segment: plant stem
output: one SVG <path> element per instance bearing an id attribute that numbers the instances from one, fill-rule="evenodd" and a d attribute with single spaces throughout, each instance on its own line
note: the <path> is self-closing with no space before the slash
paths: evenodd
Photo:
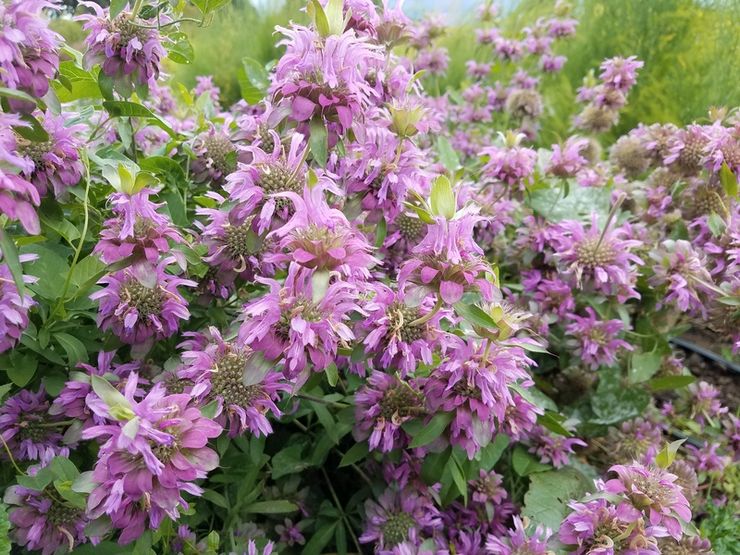
<path id="1" fill-rule="evenodd" d="M 410 326 L 419 326 L 427 322 L 432 319 L 437 312 L 441 309 L 443 302 L 441 295 L 438 296 L 436 303 L 432 310 L 428 313 L 418 318 L 410 323 Z"/>
<path id="2" fill-rule="evenodd" d="M 328 405 L 334 406 L 340 408 L 346 408 L 350 406 L 349 404 L 332 401 L 329 401 L 325 399 L 312 395 L 304 393 L 297 393 L 295 396 L 307 400 L 317 402 Z"/>
<path id="3" fill-rule="evenodd" d="M 321 470 L 325 480 L 330 490 L 334 502 L 345 524 L 359 553 L 362 553 L 362 549 L 360 546 L 357 538 L 350 522 L 338 498 L 324 466 Z"/>
<path id="4" fill-rule="evenodd" d="M 1 434 L 0 437 L 0 442 L 1 440 L 6 451 L 13 466 L 20 475 L 25 475 L 26 473 L 21 469 L 20 469 L 15 460 L 9 447 Z"/>

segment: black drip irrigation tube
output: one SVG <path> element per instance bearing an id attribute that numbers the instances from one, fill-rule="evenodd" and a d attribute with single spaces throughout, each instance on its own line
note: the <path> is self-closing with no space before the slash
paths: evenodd
<path id="1" fill-rule="evenodd" d="M 685 339 L 679 337 L 670 339 L 670 343 L 689 351 L 693 352 L 704 358 L 714 362 L 720 366 L 737 374 L 740 374 L 740 365 L 727 360 L 714 352 Z"/>

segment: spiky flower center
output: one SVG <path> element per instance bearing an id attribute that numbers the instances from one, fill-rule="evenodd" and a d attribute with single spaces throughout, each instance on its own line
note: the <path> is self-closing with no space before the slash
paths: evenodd
<path id="1" fill-rule="evenodd" d="M 386 546 L 394 546 L 404 542 L 408 539 L 409 531 L 416 524 L 414 519 L 409 513 L 401 512 L 396 514 L 390 515 L 382 527 L 382 531 L 384 542 Z"/>
<path id="2" fill-rule="evenodd" d="M 154 223 L 150 219 L 137 216 L 134 225 L 133 230 L 135 238 L 144 238 L 149 235 L 150 231 L 154 229 Z"/>
<path id="3" fill-rule="evenodd" d="M 44 418 L 37 417 L 32 420 L 24 420 L 19 424 L 21 440 L 29 440 L 35 443 L 41 442 L 45 440 L 53 428 L 47 427 L 48 421 Z"/>
<path id="4" fill-rule="evenodd" d="M 56 499 L 57 496 L 47 495 L 51 502 L 48 510 L 45 515 L 49 522 L 56 528 L 62 527 L 66 529 L 71 525 L 77 522 L 81 518 L 82 510 L 64 504 Z"/>
<path id="5" fill-rule="evenodd" d="M 401 302 L 395 301 L 387 308 L 387 314 L 389 321 L 389 336 L 394 336 L 399 337 L 403 342 L 410 343 L 416 340 L 423 338 L 426 331 L 426 324 L 416 325 L 412 324 L 420 317 L 420 312 L 419 308 L 410 307 Z"/>
<path id="6" fill-rule="evenodd" d="M 233 172 L 236 168 L 236 159 L 230 155 L 236 151 L 235 147 L 229 138 L 223 134 L 219 133 L 209 134 L 202 138 L 202 143 L 208 157 L 211 161 L 214 169 L 225 175 Z"/>
<path id="7" fill-rule="evenodd" d="M 258 131 L 258 135 L 261 142 L 260 146 L 263 151 L 267 153 L 272 153 L 275 147 L 275 143 L 274 138 L 266 126 L 260 126 Z"/>
<path id="8" fill-rule="evenodd" d="M 230 225 L 225 228 L 225 241 L 228 253 L 232 259 L 237 260 L 248 256 L 255 253 L 259 250 L 258 238 L 252 229 L 252 222 L 251 219 L 240 225 L 234 226 Z"/>
<path id="9" fill-rule="evenodd" d="M 395 386 L 387 390 L 380 402 L 381 411 L 379 416 L 389 421 L 395 418 L 404 418 L 412 416 L 418 413 L 422 406 L 422 398 L 421 393 L 414 390 L 407 383 L 400 383 Z"/>
<path id="10" fill-rule="evenodd" d="M 18 144 L 18 150 L 20 154 L 31 159 L 36 167 L 45 165 L 44 156 L 53 150 L 54 144 L 52 141 L 34 142 L 19 138 L 17 142 Z"/>
<path id="11" fill-rule="evenodd" d="M 597 238 L 586 238 L 577 245 L 575 249 L 579 264 L 588 268 L 592 269 L 599 266 L 604 266 L 614 262 L 616 254 L 612 244 L 606 240 L 599 241 Z"/>
<path id="12" fill-rule="evenodd" d="M 161 313 L 164 297 L 161 288 L 157 287 L 149 288 L 135 279 L 130 279 L 124 283 L 121 289 L 121 298 L 128 304 L 136 309 L 140 317 L 144 318 Z"/>
<path id="13" fill-rule="evenodd" d="M 488 498 L 495 498 L 501 491 L 500 482 L 495 477 L 485 476 L 474 481 L 472 485 L 475 491 L 484 494 Z"/>
<path id="14" fill-rule="evenodd" d="M 295 317 L 299 317 L 308 322 L 319 322 L 326 319 L 318 307 L 311 301 L 307 299 L 300 299 L 287 307 L 283 307 L 280 319 L 277 324 L 276 334 L 284 341 L 290 341 L 291 322 Z"/>
<path id="15" fill-rule="evenodd" d="M 714 213 L 723 214 L 726 212 L 726 208 L 719 190 L 713 187 L 703 186 L 698 188 L 693 196 L 691 198 L 689 202 L 695 206 L 698 214 L 710 214 Z"/>
<path id="16" fill-rule="evenodd" d="M 396 220 L 401 236 L 410 242 L 415 243 L 417 242 L 422 238 L 427 226 L 421 219 L 410 216 L 404 213 L 401 213 Z"/>
<path id="17" fill-rule="evenodd" d="M 607 342 L 607 337 L 605 333 L 601 328 L 597 327 L 592 327 L 588 332 L 588 336 L 591 341 L 599 345 L 605 345 Z"/>
<path id="18" fill-rule="evenodd" d="M 248 359 L 247 353 L 235 350 L 228 353 L 219 359 L 211 375 L 211 393 L 216 396 L 221 396 L 225 405 L 236 405 L 242 407 L 249 407 L 254 400 L 262 395 L 263 391 L 261 385 L 245 385 L 244 380 L 244 374 Z"/>
<path id="19" fill-rule="evenodd" d="M 166 464 L 170 462 L 172 458 L 180 449 L 180 438 L 175 434 L 173 434 L 173 439 L 171 443 L 167 444 L 159 444 L 152 446 L 152 450 L 157 459 Z"/>
<path id="20" fill-rule="evenodd" d="M 704 148 L 707 140 L 694 133 L 687 133 L 684 142 L 684 146 L 679 155 L 677 161 L 682 170 L 687 173 L 694 173 L 699 170 L 704 154 Z"/>
<path id="21" fill-rule="evenodd" d="M 481 400 L 481 392 L 479 388 L 474 385 L 476 384 L 471 384 L 464 380 L 460 380 L 454 384 L 453 389 L 456 394 L 467 398 L 472 399 Z"/>
<path id="22" fill-rule="evenodd" d="M 303 182 L 282 162 L 273 162 L 262 167 L 261 171 L 259 184 L 266 195 L 270 195 L 278 193 L 291 192 L 301 195 L 303 192 Z M 292 207 L 292 202 L 286 198 L 279 197 L 275 199 L 277 209 L 289 208 Z"/>
<path id="23" fill-rule="evenodd" d="M 135 37 L 143 44 L 147 42 L 150 36 L 149 29 L 137 25 L 137 22 L 131 18 L 129 13 L 121 13 L 108 24 L 110 33 L 118 33 L 120 37 L 119 46 L 123 47 L 129 44 Z"/>
<path id="24" fill-rule="evenodd" d="M 655 478 L 638 475 L 630 478 L 631 486 L 629 496 L 635 506 L 643 508 L 654 506 L 662 507 L 664 508 L 670 506 L 672 498 L 671 489 L 660 483 Z"/>

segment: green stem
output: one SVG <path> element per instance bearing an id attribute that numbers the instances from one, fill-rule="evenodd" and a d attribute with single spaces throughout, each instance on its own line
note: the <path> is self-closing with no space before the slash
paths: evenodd
<path id="1" fill-rule="evenodd" d="M 614 204 L 608 215 L 608 216 L 596 246 L 596 250 L 598 250 L 619 208 L 624 200 L 625 195 L 621 195 Z"/>
<path id="2" fill-rule="evenodd" d="M 443 302 L 441 295 L 438 295 L 436 303 L 431 311 L 424 315 L 411 322 L 409 325 L 415 327 L 424 324 L 433 318 L 437 312 L 442 308 Z"/>
<path id="3" fill-rule="evenodd" d="M 345 403 L 336 402 L 327 400 L 319 397 L 304 393 L 297 393 L 296 396 L 303 399 L 328 405 L 333 406 L 340 408 L 346 408 L 351 406 Z"/>
<path id="4" fill-rule="evenodd" d="M 83 205 L 84 213 L 84 217 L 82 233 L 66 278 L 59 300 L 52 311 L 47 322 L 52 321 L 58 310 L 64 306 L 67 294 L 70 286 L 73 273 L 79 259 L 87 233 L 89 224 L 89 209 L 88 205 L 90 182 L 90 175 L 89 160 L 84 150 L 82 152 L 83 161 L 85 168 L 85 193 Z"/>
<path id="5" fill-rule="evenodd" d="M 14 468 L 15 468 L 19 475 L 25 475 L 26 473 L 21 469 L 20 469 L 15 460 L 9 447 L 1 434 L 0 436 L 0 440 L 2 443 Z"/>
<path id="6" fill-rule="evenodd" d="M 332 497 L 337 509 L 340 513 L 341 517 L 345 524 L 351 536 L 358 553 L 362 553 L 362 549 L 359 544 L 358 540 L 350 522 L 340 502 L 327 473 L 323 466 L 321 470 L 325 480 L 330 490 Z"/>
<path id="7" fill-rule="evenodd" d="M 136 18 L 136 17 L 143 6 L 143 0 L 135 0 L 130 16 L 132 20 Z"/>

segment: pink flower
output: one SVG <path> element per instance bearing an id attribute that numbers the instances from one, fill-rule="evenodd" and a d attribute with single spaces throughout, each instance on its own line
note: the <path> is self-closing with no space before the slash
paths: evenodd
<path id="1" fill-rule="evenodd" d="M 574 338 L 569 343 L 574 349 L 575 355 L 581 358 L 583 362 L 595 370 L 602 366 L 612 366 L 617 362 L 617 357 L 621 350 L 633 351 L 634 347 L 625 341 L 618 338 L 618 334 L 624 329 L 624 323 L 620 320 L 615 319 L 609 320 L 602 320 L 598 319 L 594 310 L 590 307 L 586 307 L 587 316 L 569 315 L 571 323 L 566 326 L 566 333 Z"/>

